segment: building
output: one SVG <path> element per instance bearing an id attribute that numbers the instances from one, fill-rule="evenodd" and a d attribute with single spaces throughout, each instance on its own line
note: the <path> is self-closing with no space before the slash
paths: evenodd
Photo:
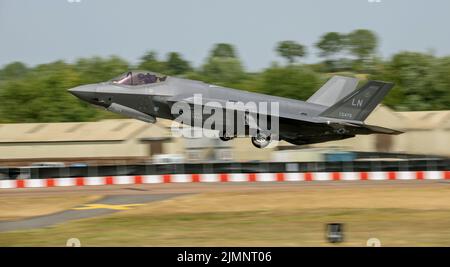
<path id="1" fill-rule="evenodd" d="M 297 150 L 306 148 L 292 145 L 282 141 L 276 148 L 262 149 L 255 149 L 248 138 L 237 138 L 225 143 L 216 139 L 199 138 L 195 139 L 177 137 L 172 130 L 172 121 L 160 120 L 155 124 L 150 124 L 132 119 L 116 119 L 93 122 L 0 124 L 0 165 L 27 165 L 33 162 L 65 162 L 70 163 L 81 162 L 93 164 L 110 164 L 145 162 L 152 160 L 155 155 L 165 154 L 172 155 L 180 155 L 188 162 L 219 161 L 266 161 L 271 160 L 273 150 Z M 343 140 L 312 145 L 307 147 L 317 149 L 331 149 L 357 151 L 380 152 L 393 152 L 450 156 L 450 111 L 395 112 L 385 106 L 378 106 L 365 123 L 373 124 L 405 131 L 405 134 L 396 136 L 382 135 L 359 136 Z"/>
<path id="2" fill-rule="evenodd" d="M 250 142 L 246 142 L 242 139 L 225 142 L 215 139 L 188 139 L 180 137 L 173 137 L 171 127 L 172 121 L 160 120 L 155 124 L 150 124 L 132 119 L 118 119 L 114 120 L 104 120 L 96 122 L 44 123 L 26 123 L 0 124 L 0 166 L 13 165 L 27 165 L 34 162 L 56 162 L 102 164 L 111 164 L 145 162 L 150 160 L 157 154 L 182 155 L 189 162 L 235 160 L 246 160 L 256 154 L 255 159 L 264 160 L 269 159 L 270 151 L 260 151 L 252 146 Z M 234 149 L 235 145 L 240 147 Z"/>
<path id="3" fill-rule="evenodd" d="M 429 111 L 407 112 L 396 112 L 384 106 L 380 105 L 373 112 L 366 121 L 367 124 L 374 124 L 403 131 L 404 133 L 400 135 L 374 135 L 360 136 L 336 142 L 331 142 L 314 145 L 314 147 L 328 148 L 332 147 L 344 150 L 379 152 L 389 152 L 430 155 L 450 156 L 450 111 Z"/>

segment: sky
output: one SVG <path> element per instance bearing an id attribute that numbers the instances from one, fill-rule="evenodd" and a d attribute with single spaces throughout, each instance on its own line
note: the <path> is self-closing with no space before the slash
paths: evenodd
<path id="1" fill-rule="evenodd" d="M 179 52 L 196 67 L 203 63 L 214 43 L 222 42 L 234 44 L 245 67 L 252 72 L 269 66 L 272 61 L 281 61 L 274 51 L 277 42 L 284 40 L 294 40 L 308 47 L 308 56 L 302 61 L 310 63 L 318 61 L 318 51 L 313 46 L 324 33 L 333 31 L 347 33 L 360 28 L 370 29 L 377 33 L 380 40 L 378 54 L 386 58 L 400 51 L 432 52 L 439 56 L 450 55 L 450 1 L 445 0 L 227 0 L 42 0 L 0 0 L 0 67 L 17 60 L 32 66 L 61 59 L 70 62 L 82 57 L 117 55 L 134 64 L 146 51 L 155 50 L 162 57 L 170 51 Z"/>

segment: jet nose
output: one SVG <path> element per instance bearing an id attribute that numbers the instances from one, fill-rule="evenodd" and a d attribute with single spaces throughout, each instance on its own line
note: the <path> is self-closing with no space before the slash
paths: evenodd
<path id="1" fill-rule="evenodd" d="M 69 89 L 68 91 L 75 96 L 85 101 L 92 102 L 95 97 L 96 93 L 96 86 L 92 85 L 82 85 L 84 86 L 80 86 Z"/>

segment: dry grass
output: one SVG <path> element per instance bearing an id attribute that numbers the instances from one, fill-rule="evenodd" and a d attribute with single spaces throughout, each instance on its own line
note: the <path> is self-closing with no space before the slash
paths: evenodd
<path id="1" fill-rule="evenodd" d="M 71 195 L 70 197 L 66 196 L 0 196 L 0 220 L 14 220 L 53 213 L 69 209 L 78 205 L 96 200 L 100 198 L 100 196 L 90 195 Z"/>
<path id="2" fill-rule="evenodd" d="M 428 185 L 423 187 L 408 187 L 404 188 L 394 187 L 386 187 L 382 188 L 374 187 L 320 188 L 296 188 L 286 191 L 257 192 L 251 191 L 210 193 L 191 195 L 143 206 L 125 213 L 118 214 L 117 216 L 126 216 L 136 214 L 148 213 L 155 214 L 192 213 L 223 212 L 268 211 L 285 211 L 311 209 L 384 209 L 388 208 L 428 210 L 450 209 L 450 186 L 432 186 Z"/>
<path id="3" fill-rule="evenodd" d="M 325 223 L 338 222 L 344 223 L 345 231 L 345 239 L 344 246 L 364 246 L 367 239 L 373 237 L 379 238 L 384 246 L 450 246 L 450 186 L 444 184 L 419 187 L 392 187 L 296 188 L 281 191 L 267 188 L 267 190 L 212 193 L 185 196 L 160 202 L 155 202 L 130 210 L 103 217 L 70 222 L 50 228 L 6 233 L 0 233 L 0 246 L 63 246 L 69 237 L 79 237 L 83 246 L 322 246 L 329 245 L 324 238 Z"/>

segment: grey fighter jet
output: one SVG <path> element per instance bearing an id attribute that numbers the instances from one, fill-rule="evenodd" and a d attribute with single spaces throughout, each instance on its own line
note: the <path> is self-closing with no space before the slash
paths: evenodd
<path id="1" fill-rule="evenodd" d="M 306 101 L 302 101 L 227 88 L 198 81 L 166 76 L 151 72 L 141 71 L 132 71 L 106 82 L 80 86 L 70 89 L 69 92 L 81 99 L 95 105 L 116 113 L 151 123 L 156 122 L 157 118 L 176 120 L 185 117 L 180 123 L 206 128 L 204 124 L 219 108 L 222 120 L 217 120 L 207 129 L 216 131 L 221 140 L 226 141 L 236 137 L 251 137 L 252 144 L 259 148 L 266 147 L 272 140 L 283 140 L 296 145 L 310 144 L 350 138 L 356 135 L 379 134 L 399 134 L 403 132 L 377 126 L 364 124 L 364 121 L 390 90 L 394 84 L 380 81 L 370 81 L 356 89 L 358 80 L 353 78 L 335 76 L 330 79 L 313 95 Z M 270 107 L 276 107 L 276 112 L 265 110 L 248 110 L 246 105 L 227 105 L 231 103 L 255 103 L 257 107 L 261 103 L 278 104 Z M 277 121 L 276 129 L 261 126 L 259 118 L 266 118 L 269 122 Z M 238 125 L 244 125 L 244 131 L 239 130 Z M 200 110 L 201 116 L 196 115 L 195 110 Z M 184 108 L 176 108 L 177 104 Z M 195 124 L 199 119 L 201 124 Z M 224 114 L 233 114 L 230 117 Z M 215 108 L 215 112 L 210 111 Z"/>

